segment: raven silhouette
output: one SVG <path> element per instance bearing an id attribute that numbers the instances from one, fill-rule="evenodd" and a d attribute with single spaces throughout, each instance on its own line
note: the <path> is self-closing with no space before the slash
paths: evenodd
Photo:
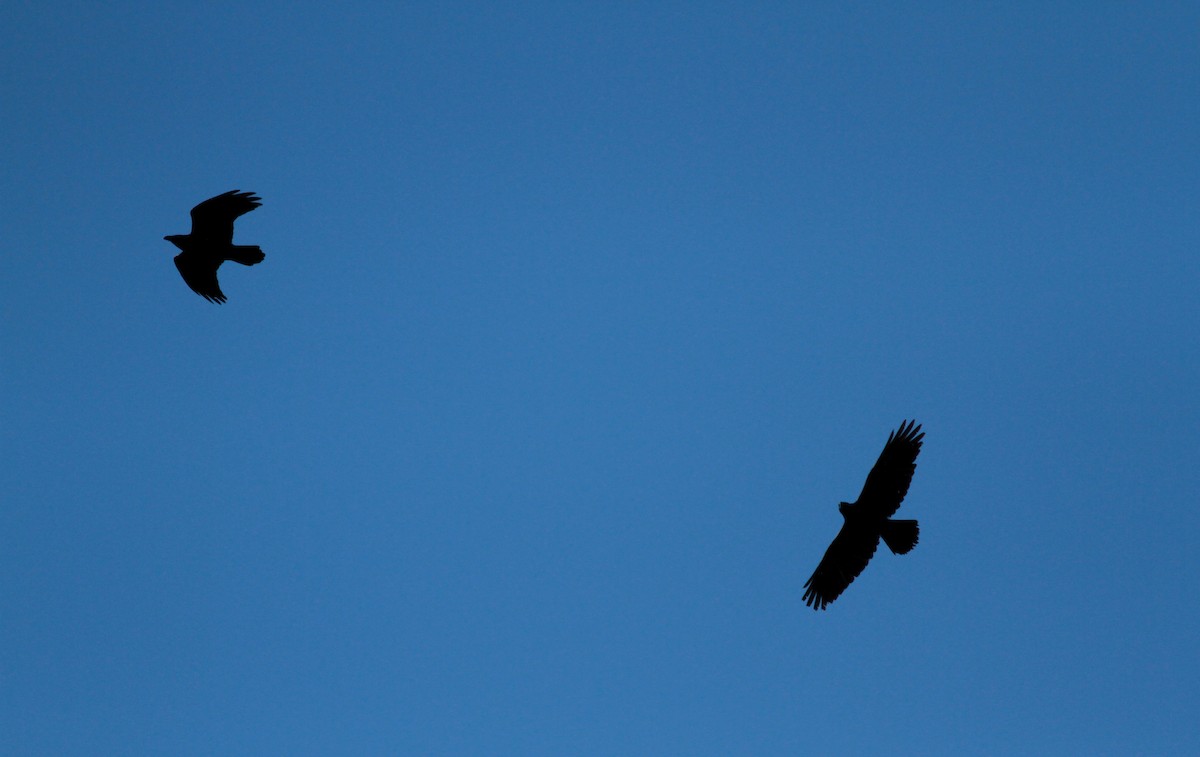
<path id="1" fill-rule="evenodd" d="M 251 267 L 263 261 L 265 256 L 259 246 L 233 244 L 233 225 L 236 218 L 261 206 L 261 199 L 253 193 L 232 190 L 199 203 L 191 210 L 192 228 L 189 235 L 170 235 L 163 237 L 182 251 L 173 259 L 183 279 L 192 290 L 209 301 L 220 304 L 226 302 L 226 297 L 221 290 L 217 278 L 217 269 L 227 260 Z"/>
<path id="2" fill-rule="evenodd" d="M 919 530 L 917 520 L 894 520 L 890 517 L 897 511 L 909 488 L 916 466 L 915 462 L 921 448 L 924 434 L 914 421 L 904 421 L 897 431 L 890 433 L 884 448 L 867 478 L 863 489 L 855 503 L 840 502 L 839 509 L 844 518 L 844 524 L 826 552 L 812 576 L 805 584 L 804 603 L 816 610 L 823 610 L 841 594 L 865 568 L 875 551 L 881 537 L 893 553 L 899 555 L 908 553 L 918 542 Z"/>

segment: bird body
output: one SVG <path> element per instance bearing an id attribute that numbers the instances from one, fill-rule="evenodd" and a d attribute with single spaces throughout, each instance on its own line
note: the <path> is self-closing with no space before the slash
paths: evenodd
<path id="1" fill-rule="evenodd" d="M 918 543 L 919 528 L 917 520 L 896 520 L 892 518 L 906 495 L 915 470 L 915 461 L 920 451 L 924 434 L 920 425 L 905 421 L 897 431 L 891 433 L 856 502 L 838 504 L 845 522 L 810 579 L 805 584 L 804 602 L 815 609 L 823 609 L 838 597 L 863 570 L 873 555 L 881 538 L 894 554 L 906 554 Z"/>
<path id="2" fill-rule="evenodd" d="M 231 261 L 250 267 L 262 261 L 266 257 L 258 245 L 233 245 L 233 224 L 236 218 L 261 206 L 261 199 L 251 192 L 233 190 L 204 201 L 191 210 L 192 230 L 188 235 L 170 235 L 163 237 L 182 251 L 174 259 L 176 266 L 184 280 L 192 290 L 211 302 L 224 303 L 227 299 L 221 290 L 217 278 L 217 270 L 224 261 Z"/>

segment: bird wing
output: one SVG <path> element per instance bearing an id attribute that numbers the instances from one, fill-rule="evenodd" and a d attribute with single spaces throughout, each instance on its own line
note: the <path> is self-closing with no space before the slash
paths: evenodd
<path id="1" fill-rule="evenodd" d="M 227 298 L 220 289 L 217 277 L 217 272 L 220 262 L 215 264 L 201 259 L 194 255 L 189 255 L 181 253 L 174 258 L 175 263 L 185 283 L 195 292 L 211 302 L 220 304 L 225 302 Z"/>
<path id="2" fill-rule="evenodd" d="M 903 422 L 898 430 L 891 432 L 883 450 L 867 478 L 856 505 L 879 517 L 889 518 L 896 512 L 907 493 L 916 468 L 915 461 L 921 449 L 924 434 L 915 421 Z"/>
<path id="3" fill-rule="evenodd" d="M 878 545 L 879 533 L 866 530 L 861 526 L 847 521 L 830 545 L 815 571 L 804 586 L 806 590 L 802 598 L 807 605 L 816 609 L 825 609 L 826 605 L 834 601 L 866 567 Z"/>
<path id="4" fill-rule="evenodd" d="M 234 220 L 260 206 L 262 200 L 252 192 L 241 192 L 237 189 L 211 198 L 200 203 L 191 210 L 192 226 L 191 235 L 204 240 L 225 244 L 232 244 Z"/>

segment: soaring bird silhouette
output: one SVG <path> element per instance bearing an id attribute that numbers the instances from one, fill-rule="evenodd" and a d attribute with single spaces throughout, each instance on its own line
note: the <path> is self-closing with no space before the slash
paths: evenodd
<path id="1" fill-rule="evenodd" d="M 233 245 L 233 225 L 236 218 L 249 212 L 261 205 L 261 199 L 252 193 L 233 190 L 203 201 L 191 210 L 192 228 L 189 235 L 170 235 L 163 237 L 182 251 L 173 259 L 183 279 L 192 290 L 211 302 L 224 303 L 227 299 L 221 290 L 217 278 L 217 270 L 224 261 L 232 261 L 250 267 L 262 261 L 266 257 L 258 245 Z"/>
<path id="2" fill-rule="evenodd" d="M 897 511 L 909 488 L 916 467 L 915 462 L 921 448 L 924 435 L 920 426 L 911 421 L 903 422 L 897 431 L 890 433 L 882 453 L 869 474 L 858 500 L 854 503 L 840 502 L 839 509 L 845 520 L 842 528 L 829 547 L 812 576 L 805 585 L 803 600 L 808 606 L 822 610 L 837 598 L 864 569 L 874 553 L 881 537 L 893 553 L 900 555 L 908 553 L 918 542 L 919 530 L 917 520 L 894 520 L 890 517 Z"/>

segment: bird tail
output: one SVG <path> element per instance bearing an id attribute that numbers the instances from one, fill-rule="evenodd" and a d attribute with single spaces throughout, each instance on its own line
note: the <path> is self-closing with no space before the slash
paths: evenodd
<path id="1" fill-rule="evenodd" d="M 241 245 L 233 245 L 226 259 L 247 266 L 252 266 L 265 260 L 265 255 L 259 246 Z"/>
<path id="2" fill-rule="evenodd" d="M 899 555 L 907 554 L 918 542 L 919 529 L 917 520 L 888 520 L 883 523 L 882 538 L 893 553 Z"/>

